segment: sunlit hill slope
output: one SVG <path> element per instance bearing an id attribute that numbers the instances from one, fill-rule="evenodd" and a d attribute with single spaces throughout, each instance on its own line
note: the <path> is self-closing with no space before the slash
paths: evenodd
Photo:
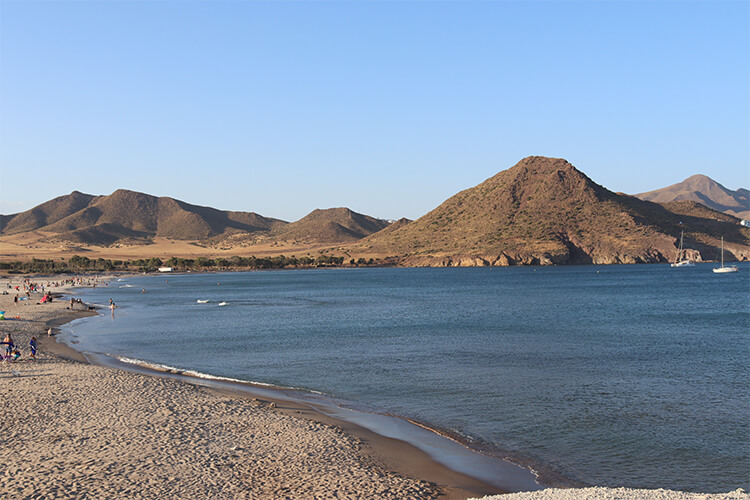
<path id="1" fill-rule="evenodd" d="M 677 240 L 682 229 L 686 231 L 687 246 L 696 260 L 712 259 L 720 237 L 724 236 L 727 246 L 736 258 L 750 258 L 750 231 L 738 225 L 739 220 L 692 202 L 663 205 L 612 192 L 597 184 L 565 160 L 542 157 L 529 157 L 473 188 L 460 192 L 418 220 L 385 234 L 377 233 L 359 242 L 358 247 L 363 251 L 398 256 L 405 265 L 498 265 L 666 262 L 674 257 Z"/>

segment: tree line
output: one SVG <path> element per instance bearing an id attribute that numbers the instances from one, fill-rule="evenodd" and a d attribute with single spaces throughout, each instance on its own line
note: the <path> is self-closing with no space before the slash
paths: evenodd
<path id="1" fill-rule="evenodd" d="M 313 258 L 309 256 L 299 257 L 282 255 L 270 257 L 245 257 L 235 256 L 227 258 L 211 258 L 205 257 L 189 258 L 171 257 L 165 260 L 157 258 L 126 260 L 116 260 L 100 258 L 93 259 L 83 256 L 75 255 L 66 260 L 62 257 L 58 260 L 33 258 L 28 261 L 12 261 L 0 262 L 0 271 L 15 273 L 37 273 L 54 274 L 74 272 L 154 272 L 163 267 L 169 267 L 176 271 L 248 270 L 296 268 L 337 267 L 358 267 L 382 265 L 383 261 L 363 258 L 349 260 L 345 264 L 345 257 L 324 255 Z"/>

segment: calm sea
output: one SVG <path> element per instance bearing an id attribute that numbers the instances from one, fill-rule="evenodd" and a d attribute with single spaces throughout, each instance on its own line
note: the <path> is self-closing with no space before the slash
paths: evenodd
<path id="1" fill-rule="evenodd" d="M 470 443 L 499 450 L 588 484 L 719 492 L 750 486 L 750 266 L 743 264 L 738 274 L 715 275 L 709 265 L 675 269 L 662 265 L 483 268 L 310 270 L 131 277 L 77 292 L 87 302 L 107 305 L 111 297 L 118 306 L 113 317 L 107 309 L 101 316 L 71 323 L 65 337 L 79 349 L 128 357 L 210 374 L 319 392 L 372 412 L 404 416 L 463 436 Z"/>

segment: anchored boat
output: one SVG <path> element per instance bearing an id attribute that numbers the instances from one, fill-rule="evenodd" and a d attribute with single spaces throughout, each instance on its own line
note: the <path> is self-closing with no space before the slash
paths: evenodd
<path id="1" fill-rule="evenodd" d="M 715 267 L 713 270 L 714 273 L 729 273 L 738 272 L 738 268 L 736 265 L 728 266 L 724 266 L 724 253 L 723 236 L 721 239 L 721 267 Z"/>
<path id="2" fill-rule="evenodd" d="M 680 241 L 677 255 L 674 262 L 671 265 L 671 267 L 691 267 L 695 265 L 692 261 L 687 258 L 683 245 L 684 229 L 681 233 Z"/>

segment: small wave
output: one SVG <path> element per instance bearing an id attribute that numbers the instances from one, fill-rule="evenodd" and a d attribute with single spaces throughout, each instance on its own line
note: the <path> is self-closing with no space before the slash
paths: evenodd
<path id="1" fill-rule="evenodd" d="M 134 285 L 126 284 L 127 285 L 122 285 L 118 287 L 120 288 L 129 288 L 134 287 Z"/>
<path id="2" fill-rule="evenodd" d="M 193 370 L 188 370 L 138 359 L 118 356 L 112 356 L 124 363 L 130 364 L 147 368 L 157 371 L 165 372 L 189 376 L 202 379 L 222 381 L 232 382 L 244 384 L 250 384 L 267 387 L 277 387 L 272 384 L 252 381 L 248 381 L 234 378 L 213 375 Z"/>

